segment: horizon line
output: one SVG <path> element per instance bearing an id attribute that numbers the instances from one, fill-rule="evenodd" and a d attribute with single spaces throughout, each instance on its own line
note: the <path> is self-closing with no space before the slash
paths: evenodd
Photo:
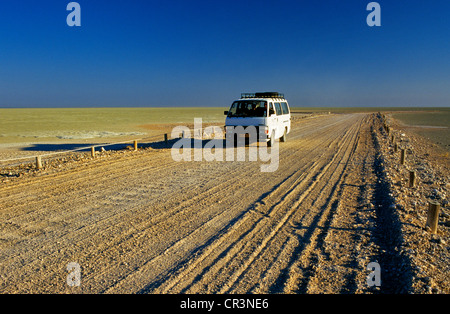
<path id="1" fill-rule="evenodd" d="M 17 107 L 15 106 L 0 106 L 0 109 L 111 109 L 118 108 L 116 109 L 135 108 L 153 108 L 157 109 L 196 108 L 228 108 L 230 105 L 224 106 L 204 106 L 198 105 L 200 106 L 22 106 Z M 368 109 L 379 108 L 416 108 L 450 108 L 450 105 L 422 105 L 424 106 L 417 105 L 405 106 L 407 105 L 387 106 L 343 106 L 321 105 L 313 105 L 299 106 L 290 104 L 290 108 L 364 108 Z"/>

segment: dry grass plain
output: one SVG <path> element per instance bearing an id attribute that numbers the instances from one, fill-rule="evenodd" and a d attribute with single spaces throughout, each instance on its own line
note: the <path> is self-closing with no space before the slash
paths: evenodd
<path id="1" fill-rule="evenodd" d="M 294 116 L 288 142 L 280 144 L 279 167 L 275 173 L 260 172 L 260 162 L 218 161 L 174 162 L 169 147 L 149 147 L 133 151 L 106 152 L 95 159 L 85 158 L 35 171 L 0 182 L 0 293 L 353 293 L 449 293 L 448 266 L 449 258 L 447 225 L 440 224 L 440 235 L 430 236 L 423 227 L 423 213 L 413 215 L 396 206 L 399 200 L 395 198 L 392 178 L 388 176 L 387 159 L 392 157 L 380 116 L 369 113 L 347 113 L 306 116 Z M 381 287 L 367 286 L 367 264 L 377 261 L 381 267 Z M 81 265 L 81 284 L 77 287 L 68 287 L 66 266 L 73 261 Z M 448 167 L 440 171 L 443 190 L 448 188 Z M 448 203 L 443 203 L 443 212 L 448 214 Z M 416 239 L 418 234 L 426 246 Z M 405 229 L 411 225 L 416 229 Z"/>

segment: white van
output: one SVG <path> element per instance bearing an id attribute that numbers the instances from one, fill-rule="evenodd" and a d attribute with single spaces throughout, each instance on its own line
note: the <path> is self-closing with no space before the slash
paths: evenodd
<path id="1" fill-rule="evenodd" d="M 249 133 L 245 133 L 247 129 L 256 129 L 257 140 L 263 142 L 265 141 L 269 147 L 272 146 L 275 140 L 279 138 L 281 142 L 285 142 L 287 134 L 289 134 L 291 127 L 290 117 L 291 117 L 289 105 L 283 94 L 276 92 L 262 92 L 260 93 L 242 93 L 240 99 L 233 102 L 229 110 L 223 113 L 227 115 L 225 123 L 226 138 L 230 140 L 230 136 L 233 132 L 235 146 L 240 133 L 244 133 L 244 136 L 249 137 Z M 251 125 L 255 128 L 246 128 Z M 239 128 L 242 132 L 236 132 Z"/>

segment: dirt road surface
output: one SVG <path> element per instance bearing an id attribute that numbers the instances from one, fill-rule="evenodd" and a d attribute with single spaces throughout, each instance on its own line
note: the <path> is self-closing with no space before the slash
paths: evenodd
<path id="1" fill-rule="evenodd" d="M 394 211 L 381 210 L 389 207 L 389 189 L 385 186 L 377 139 L 380 123 L 374 114 L 331 114 L 293 120 L 292 131 L 286 143 L 280 143 L 279 167 L 277 171 L 266 173 L 260 171 L 261 162 L 223 161 L 173 161 L 170 149 L 143 149 L 112 154 L 99 158 L 78 161 L 59 168 L 46 169 L 10 182 L 0 185 L 0 293 L 336 293 L 415 292 L 413 282 L 414 273 L 409 256 L 402 248 L 401 230 Z M 382 287 L 369 287 L 367 266 L 371 261 L 382 264 Z M 68 266 L 72 261 L 81 266 L 80 285 L 72 287 L 67 284 Z"/>

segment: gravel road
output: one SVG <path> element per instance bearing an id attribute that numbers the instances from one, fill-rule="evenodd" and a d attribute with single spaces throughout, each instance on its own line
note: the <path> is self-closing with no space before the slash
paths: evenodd
<path id="1" fill-rule="evenodd" d="M 106 154 L 96 159 L 85 158 L 59 167 L 50 168 L 0 184 L 0 293 L 341 293 L 414 292 L 413 279 L 414 275 L 408 255 L 403 253 L 398 235 L 402 232 L 395 212 L 380 210 L 390 206 L 377 146 L 378 122 L 374 114 L 331 114 L 293 119 L 292 131 L 286 143 L 280 143 L 279 168 L 273 173 L 260 172 L 261 162 L 225 161 L 174 161 L 168 148 L 150 148 Z M 369 287 L 366 279 L 370 272 L 366 266 L 372 261 L 382 264 L 382 287 Z M 80 286 L 69 286 L 67 264 L 80 264 Z M 394 239 L 384 237 L 387 222 Z M 393 269 L 402 275 L 389 276 L 387 271 Z"/>

